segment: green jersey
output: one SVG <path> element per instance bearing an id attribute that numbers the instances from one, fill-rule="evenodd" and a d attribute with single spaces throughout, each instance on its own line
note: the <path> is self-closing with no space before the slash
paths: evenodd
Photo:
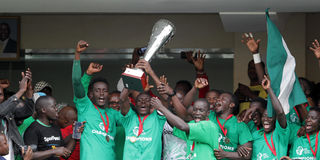
<path id="1" fill-rule="evenodd" d="M 129 112 L 121 120 L 122 126 L 124 127 L 126 135 L 123 159 L 126 160 L 160 160 L 162 151 L 162 135 L 164 123 L 166 122 L 166 118 L 158 114 L 156 110 L 149 115 L 143 122 L 143 130 L 138 137 L 139 127 L 139 120 L 138 116 L 135 111 L 130 108 Z M 141 123 L 145 117 L 145 116 L 141 118 Z"/>
<path id="2" fill-rule="evenodd" d="M 266 137 L 269 144 L 272 149 L 274 145 L 274 147 L 276 152 L 276 156 L 274 155 L 266 142 L 264 135 L 264 131 L 262 128 L 260 131 L 256 132 L 253 133 L 253 147 L 252 160 L 277 160 L 281 158 L 282 157 L 287 155 L 288 146 L 289 138 L 289 134 L 290 130 L 288 125 L 286 128 L 282 128 L 278 122 L 277 120 L 276 123 L 275 129 L 273 132 L 266 134 Z M 271 135 L 272 137 L 272 142 L 271 139 Z M 273 145 L 272 143 L 273 140 Z"/>
<path id="3" fill-rule="evenodd" d="M 19 126 L 18 127 L 19 132 L 22 137 L 23 137 L 24 133 L 26 130 L 35 120 L 35 119 L 31 116 L 29 117 L 23 121 L 23 123 Z"/>
<path id="4" fill-rule="evenodd" d="M 118 125 L 116 129 L 115 144 L 115 149 L 116 159 L 118 160 L 122 160 L 123 158 L 123 152 L 125 140 L 125 132 L 124 128 L 120 125 Z"/>
<path id="5" fill-rule="evenodd" d="M 303 125 L 304 123 L 305 122 L 300 122 L 300 119 L 296 109 L 294 108 L 295 109 L 291 109 L 289 113 L 288 115 L 287 113 L 287 121 L 288 119 L 290 123 L 293 123 L 299 125 Z M 310 106 L 308 106 L 310 105 L 306 106 L 306 110 L 308 111 L 310 110 Z"/>
<path id="6" fill-rule="evenodd" d="M 255 132 L 260 130 L 262 128 L 257 127 L 253 121 L 252 120 L 248 122 L 247 125 L 249 129 L 249 130 L 251 133 L 252 134 Z"/>
<path id="7" fill-rule="evenodd" d="M 83 79 L 81 81 L 81 72 L 80 61 L 74 60 L 73 66 L 72 79 L 75 97 L 74 100 L 78 113 L 78 121 L 86 121 L 85 127 L 80 140 L 80 160 L 88 160 L 95 159 L 97 160 L 102 158 L 108 160 L 114 160 L 115 158 L 114 148 L 115 144 L 114 142 L 114 138 L 116 134 L 116 122 L 118 122 L 122 116 L 121 113 L 109 108 L 103 109 L 98 107 L 96 108 L 86 94 L 88 82 L 90 81 L 91 76 L 84 75 Z M 101 115 L 104 118 L 106 125 L 109 123 L 108 133 L 106 133 L 105 127 Z M 82 98 L 77 98 L 77 94 L 83 96 Z M 108 135 L 109 143 L 106 139 L 107 134 Z M 85 85 L 81 84 L 85 82 Z M 108 119 L 106 116 L 107 113 Z"/>
<path id="8" fill-rule="evenodd" d="M 302 136 L 300 137 L 296 136 L 291 148 L 289 154 L 292 159 L 311 160 L 316 160 L 317 158 L 315 158 L 312 151 L 311 150 L 309 141 L 307 137 L 308 136 Z M 319 135 L 315 134 L 312 135 L 310 135 L 309 139 L 310 137 L 311 146 L 314 152 L 316 152 L 316 156 L 319 159 L 320 155 L 320 151 L 319 150 L 320 146 L 319 141 L 317 148 L 318 148 L 317 152 L 315 151 L 316 147 L 316 141 L 317 135 L 319 139 Z"/>
<path id="9" fill-rule="evenodd" d="M 236 152 L 239 145 L 242 145 L 251 141 L 252 141 L 252 136 L 247 126 L 244 122 L 238 122 L 236 117 L 234 116 L 233 116 L 225 122 L 225 120 L 219 118 L 220 124 L 223 125 L 224 123 L 224 130 L 228 130 L 227 131 L 226 137 L 223 133 L 216 119 L 216 115 L 215 113 L 211 111 L 209 117 L 209 119 L 213 122 L 218 126 L 219 134 L 219 139 L 218 139 L 220 146 L 224 151 L 231 152 Z"/>
<path id="10" fill-rule="evenodd" d="M 209 121 L 201 121 L 197 123 L 193 121 L 192 121 L 188 123 L 190 130 L 188 136 L 185 132 L 180 130 L 176 128 L 174 128 L 173 134 L 178 137 L 187 141 L 187 159 L 200 160 L 216 160 L 216 159 L 214 155 L 214 149 L 219 149 L 219 145 L 218 140 L 219 137 L 218 132 L 219 129 L 213 122 Z"/>

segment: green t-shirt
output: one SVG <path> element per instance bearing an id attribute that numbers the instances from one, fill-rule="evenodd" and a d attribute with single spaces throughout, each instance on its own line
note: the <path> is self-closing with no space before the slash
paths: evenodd
<path id="1" fill-rule="evenodd" d="M 295 124 L 297 123 L 289 123 L 290 132 L 289 139 L 289 143 L 291 146 L 294 142 L 296 140 L 298 131 L 301 127 L 302 126 Z"/>
<path id="2" fill-rule="evenodd" d="M 236 152 L 238 147 L 238 145 L 242 145 L 251 141 L 252 141 L 252 136 L 247 126 L 244 122 L 238 122 L 236 117 L 234 116 L 233 116 L 228 120 L 226 122 L 224 126 L 224 127 L 227 131 L 226 137 L 220 128 L 218 123 L 216 119 L 216 115 L 215 113 L 211 111 L 209 117 L 210 120 L 215 123 L 218 128 L 219 132 L 219 139 L 218 139 L 220 146 L 224 151 L 231 152 Z M 224 122 L 226 120 L 218 118 L 222 126 Z M 230 142 L 226 141 L 227 138 Z"/>
<path id="3" fill-rule="evenodd" d="M 269 148 L 265 140 L 264 135 L 264 131 L 262 128 L 260 131 L 256 132 L 253 133 L 253 147 L 252 160 L 276 160 L 281 158 L 282 157 L 287 155 L 288 146 L 289 138 L 289 134 L 290 130 L 288 125 L 285 129 L 281 127 L 277 120 L 276 123 L 275 130 L 271 133 L 266 134 L 267 139 L 270 146 L 272 147 L 271 139 L 271 135 L 273 136 L 274 148 L 275 146 L 276 154 L 278 156 L 274 156 L 272 152 Z"/>
<path id="4" fill-rule="evenodd" d="M 23 135 L 27 128 L 35 121 L 33 117 L 31 116 L 29 117 L 23 121 L 23 123 L 19 126 L 18 127 L 19 132 L 22 137 L 23 137 Z"/>
<path id="5" fill-rule="evenodd" d="M 316 158 L 314 158 L 312 151 L 311 151 L 309 142 L 306 136 L 302 136 L 300 137 L 296 136 L 292 146 L 289 153 L 290 153 L 290 158 L 294 159 L 309 160 L 316 160 Z M 312 148 L 315 152 L 315 143 L 317 134 L 312 134 L 314 135 L 310 135 L 310 140 Z M 319 147 L 320 149 L 320 144 L 318 141 L 318 149 L 316 155 L 318 157 L 317 160 L 318 160 L 320 156 L 320 152 Z M 318 138 L 319 140 L 319 136 L 318 134 Z"/>
<path id="6" fill-rule="evenodd" d="M 139 120 L 137 115 L 135 111 L 130 108 L 129 112 L 121 120 L 122 126 L 124 127 L 126 135 L 123 159 L 126 160 L 160 160 L 162 151 L 162 133 L 164 124 L 166 121 L 165 117 L 158 114 L 156 110 L 149 115 L 145 120 L 143 124 L 143 130 L 139 137 L 137 137 L 139 128 Z M 141 117 L 141 121 L 142 121 L 144 117 Z M 135 141 L 132 140 L 135 139 Z"/>
<path id="7" fill-rule="evenodd" d="M 182 139 L 186 140 L 187 144 L 187 159 L 200 160 L 216 160 L 215 156 L 214 155 L 214 149 L 219 149 L 218 137 L 219 139 L 218 130 L 219 129 L 213 122 L 209 121 L 201 121 L 197 123 L 196 122 L 192 121 L 188 123 L 190 130 L 188 135 L 183 131 L 180 130 L 174 127 L 173 134 L 176 136 Z M 195 150 L 191 151 L 193 144 L 194 141 L 195 143 L 194 149 Z"/>
<path id="8" fill-rule="evenodd" d="M 88 98 L 87 94 L 89 82 L 92 76 L 86 75 L 85 73 L 81 79 L 81 68 L 79 60 L 73 60 L 72 81 L 74 93 L 74 102 L 76 106 L 78 113 L 78 121 L 86 121 L 85 127 L 80 140 L 80 160 L 90 160 L 92 159 L 97 160 L 102 158 L 108 160 L 114 160 L 115 158 L 114 145 L 115 147 L 114 139 L 116 132 L 116 124 L 120 119 L 122 117 L 121 113 L 109 108 L 104 109 L 98 108 L 105 120 L 105 124 L 107 121 L 105 113 L 108 115 L 109 123 L 108 134 L 106 133 L 103 121 L 98 111 L 94 106 L 90 99 Z M 109 137 L 109 142 L 107 142 L 106 138 L 107 134 Z M 79 97 L 84 97 L 82 98 L 76 98 Z"/>
<path id="9" fill-rule="evenodd" d="M 288 115 L 287 113 L 287 121 L 288 119 L 290 123 L 293 123 L 299 125 L 303 125 L 304 122 L 300 122 L 300 119 L 296 111 L 294 110 L 296 109 L 291 109 L 289 113 Z M 310 109 L 310 106 L 309 105 L 306 107 L 307 111 L 311 110 Z"/>
<path id="10" fill-rule="evenodd" d="M 109 142 L 107 142 L 106 137 L 107 133 L 106 133 L 103 121 L 99 113 L 92 103 L 90 99 L 86 96 L 81 99 L 76 99 L 75 102 L 78 112 L 78 121 L 86 121 L 85 127 L 80 140 L 80 159 L 84 160 L 99 159 L 103 158 L 112 160 L 115 159 L 114 147 L 115 145 L 114 138 L 116 134 L 116 122 L 118 122 L 122 116 L 121 113 L 109 108 L 103 109 L 97 107 L 105 120 L 105 124 L 107 121 L 105 114 L 106 112 L 109 120 L 109 127 L 108 132 L 109 138 Z"/>
<path id="11" fill-rule="evenodd" d="M 124 128 L 120 125 L 119 124 L 116 128 L 116 134 L 114 142 L 115 140 L 115 149 L 116 159 L 118 160 L 122 160 L 123 158 L 123 154 L 125 139 L 125 132 Z"/>
<path id="12" fill-rule="evenodd" d="M 251 133 L 252 134 L 255 132 L 260 130 L 262 128 L 258 128 L 252 120 L 248 122 L 247 125 L 249 129 L 249 130 Z"/>

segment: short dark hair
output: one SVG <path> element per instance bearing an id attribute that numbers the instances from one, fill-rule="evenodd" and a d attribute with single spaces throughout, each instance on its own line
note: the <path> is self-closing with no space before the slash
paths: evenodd
<path id="1" fill-rule="evenodd" d="M 213 89 L 209 90 L 206 94 L 206 95 L 210 92 L 215 92 L 219 94 L 219 95 L 223 92 L 220 90 L 216 89 Z"/>
<path id="2" fill-rule="evenodd" d="M 234 103 L 235 107 L 234 105 L 233 111 L 233 114 L 236 115 L 239 113 L 239 103 L 238 99 L 235 95 L 230 92 L 227 92 L 225 91 L 221 94 L 227 94 L 231 96 L 231 102 Z"/>
<path id="3" fill-rule="evenodd" d="M 141 95 L 148 95 L 151 99 L 151 95 L 147 92 L 142 92 L 140 93 L 139 93 L 135 100 L 136 103 L 138 99 Z"/>
<path id="4" fill-rule="evenodd" d="M 209 110 L 210 106 L 209 101 L 208 103 L 207 99 L 204 98 L 200 98 L 196 100 L 195 99 L 194 103 L 199 102 L 197 101 L 205 103 L 207 107 L 207 110 Z"/>
<path id="5" fill-rule="evenodd" d="M 318 107 L 311 107 L 309 111 L 310 112 L 311 111 L 315 111 L 319 113 L 320 115 L 320 108 Z"/>
<path id="6" fill-rule="evenodd" d="M 182 90 L 180 91 L 184 92 L 184 94 L 186 94 L 192 89 L 192 85 L 189 81 L 185 80 L 181 80 L 177 82 L 176 83 L 175 89 L 176 91 L 178 90 Z M 180 86 L 179 88 L 177 87 Z"/>
<path id="7" fill-rule="evenodd" d="M 91 80 L 89 85 L 88 90 L 92 90 L 93 89 L 93 85 L 98 82 L 102 82 L 106 84 L 107 86 L 108 87 L 109 87 L 109 83 L 108 82 L 105 78 L 101 77 L 97 77 Z"/>
<path id="8" fill-rule="evenodd" d="M 262 106 L 265 110 L 267 106 L 267 101 L 264 99 L 260 97 L 255 97 L 257 98 L 253 98 L 251 101 L 251 103 L 256 102 L 256 103 L 260 103 L 261 104 L 261 108 Z"/>
<path id="9" fill-rule="evenodd" d="M 38 98 L 35 104 L 35 109 L 37 113 L 37 114 L 41 113 L 41 110 L 47 106 L 47 101 L 50 99 L 54 99 L 53 97 L 49 96 L 42 96 Z"/>

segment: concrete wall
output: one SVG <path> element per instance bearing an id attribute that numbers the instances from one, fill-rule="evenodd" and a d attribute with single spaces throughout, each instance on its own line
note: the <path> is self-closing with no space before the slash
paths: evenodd
<path id="1" fill-rule="evenodd" d="M 306 41 L 306 75 L 311 81 L 318 82 L 320 81 L 320 71 L 318 66 L 318 61 L 315 57 L 313 53 L 313 52 L 310 51 L 309 48 L 314 40 L 317 39 L 319 40 L 320 38 L 320 20 L 319 22 L 320 17 L 320 13 L 316 13 L 318 14 L 308 14 L 306 17 Z"/>
<path id="2" fill-rule="evenodd" d="M 170 48 L 230 48 L 235 50 L 235 57 L 233 62 L 228 60 L 224 61 L 210 60 L 206 63 L 206 69 L 208 73 L 212 87 L 231 91 L 236 88 L 238 83 L 249 84 L 246 71 L 248 62 L 253 58 L 241 42 L 241 33 L 228 33 L 224 31 L 220 18 L 217 14 L 135 14 L 131 15 L 123 14 L 118 15 L 21 15 L 21 48 L 25 49 L 29 48 L 33 49 L 40 48 L 73 48 L 78 40 L 82 39 L 90 42 L 92 48 L 132 48 L 141 46 L 145 46 L 149 39 L 152 26 L 158 19 L 163 18 L 168 19 L 174 23 L 177 29 L 175 38 L 166 46 Z M 291 52 L 296 58 L 297 64 L 296 71 L 298 76 L 305 76 L 313 80 L 319 80 L 317 63 L 314 59 L 313 55 L 306 53 L 306 43 L 319 36 L 320 23 L 315 20 L 320 18 L 319 14 L 308 15 L 301 13 L 297 13 L 290 16 L 283 30 L 281 31 Z M 57 86 L 57 92 L 61 95 L 56 95 L 59 100 L 70 102 L 70 97 L 72 97 L 71 86 L 71 62 L 27 62 L 26 65 L 33 68 L 35 81 L 45 79 Z M 178 60 L 168 61 L 155 61 L 151 63 L 160 74 L 167 73 L 172 85 L 176 80 L 183 79 L 188 79 L 192 80 L 194 76 L 193 68 L 185 62 Z M 120 67 L 126 60 L 105 62 L 105 71 L 104 76 L 111 77 L 116 74 L 116 78 L 111 78 L 110 83 L 114 85 L 121 72 Z M 18 73 L 23 70 L 13 64 L 9 71 L 7 66 L 0 68 L 0 77 L 8 77 L 12 82 L 12 89 L 16 88 L 19 77 Z M 266 51 L 266 44 L 267 40 L 265 31 L 262 33 L 257 33 L 256 37 L 262 39 L 260 51 L 264 58 Z M 88 62 L 83 62 L 83 69 L 87 66 Z M 8 64 L 0 63 L 2 66 Z"/>

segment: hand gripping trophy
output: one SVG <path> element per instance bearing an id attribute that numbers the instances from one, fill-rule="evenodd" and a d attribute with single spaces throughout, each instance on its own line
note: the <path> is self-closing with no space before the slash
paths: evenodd
<path id="1" fill-rule="evenodd" d="M 159 50 L 162 46 L 163 46 L 174 36 L 175 32 L 175 28 L 173 24 L 169 21 L 165 19 L 159 19 L 161 20 L 157 21 L 153 27 L 149 42 L 146 51 L 144 55 L 144 60 L 151 62 L 150 61 L 150 60 Z M 122 73 L 122 77 L 124 85 L 124 87 L 129 89 L 132 90 L 136 90 L 140 92 L 143 92 L 145 87 L 146 87 L 146 78 L 145 74 L 142 69 L 134 68 L 126 68 L 125 72 Z"/>

